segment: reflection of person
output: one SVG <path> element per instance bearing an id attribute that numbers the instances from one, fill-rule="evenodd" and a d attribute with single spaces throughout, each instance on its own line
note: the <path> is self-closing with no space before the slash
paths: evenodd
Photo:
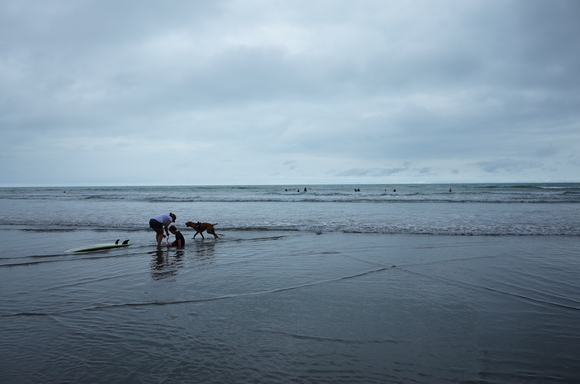
<path id="1" fill-rule="evenodd" d="M 172 225 L 168 228 L 170 232 L 175 235 L 176 239 L 173 243 L 169 244 L 167 244 L 168 247 L 175 246 L 177 247 L 181 247 L 185 246 L 185 240 L 181 232 L 177 231 L 176 226 Z"/>
<path id="2" fill-rule="evenodd" d="M 163 233 L 165 229 L 165 232 L 168 238 L 169 236 L 168 228 L 170 224 L 176 220 L 176 215 L 170 213 L 169 215 L 163 214 L 157 215 L 150 219 L 149 223 L 151 228 L 156 232 L 156 237 L 157 245 L 160 246 L 163 238 L 165 237 Z"/>

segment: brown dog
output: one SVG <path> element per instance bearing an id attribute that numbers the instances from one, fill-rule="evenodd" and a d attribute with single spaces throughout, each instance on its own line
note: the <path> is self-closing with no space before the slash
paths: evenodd
<path id="1" fill-rule="evenodd" d="M 194 223 L 190 221 L 185 223 L 187 227 L 191 227 L 192 229 L 196 230 L 196 234 L 193 236 L 194 240 L 197 235 L 198 234 L 202 234 L 201 235 L 204 240 L 203 232 L 206 231 L 208 233 L 213 235 L 216 240 L 218 238 L 218 234 L 216 234 L 213 226 L 218 224 L 202 223 L 198 222 Z M 219 234 L 219 235 L 224 236 L 223 234 Z"/>

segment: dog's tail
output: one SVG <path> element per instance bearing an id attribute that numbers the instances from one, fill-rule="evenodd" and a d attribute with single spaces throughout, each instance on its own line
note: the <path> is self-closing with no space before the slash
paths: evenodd
<path id="1" fill-rule="evenodd" d="M 210 225 L 215 226 L 219 224 L 217 223 L 213 224 Z"/>

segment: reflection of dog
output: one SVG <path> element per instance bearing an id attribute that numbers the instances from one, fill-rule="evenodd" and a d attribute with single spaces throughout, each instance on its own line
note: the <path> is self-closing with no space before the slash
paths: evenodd
<path id="1" fill-rule="evenodd" d="M 190 222 L 186 222 L 186 226 L 196 230 L 196 234 L 193 236 L 194 240 L 197 235 L 197 234 L 201 234 L 201 236 L 204 240 L 203 232 L 206 231 L 208 233 L 213 235 L 216 240 L 218 238 L 218 234 L 216 234 L 213 226 L 218 224 L 202 223 L 199 222 L 195 223 L 188 221 Z M 219 235 L 224 236 L 223 234 L 219 234 Z"/>

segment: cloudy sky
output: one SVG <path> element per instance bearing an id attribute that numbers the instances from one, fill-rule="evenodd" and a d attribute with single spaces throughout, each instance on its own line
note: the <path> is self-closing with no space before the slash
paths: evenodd
<path id="1" fill-rule="evenodd" d="M 0 0 L 0 185 L 147 185 L 380 183 L 580 181 L 580 0 L 240 0 L 234 1 Z"/>

